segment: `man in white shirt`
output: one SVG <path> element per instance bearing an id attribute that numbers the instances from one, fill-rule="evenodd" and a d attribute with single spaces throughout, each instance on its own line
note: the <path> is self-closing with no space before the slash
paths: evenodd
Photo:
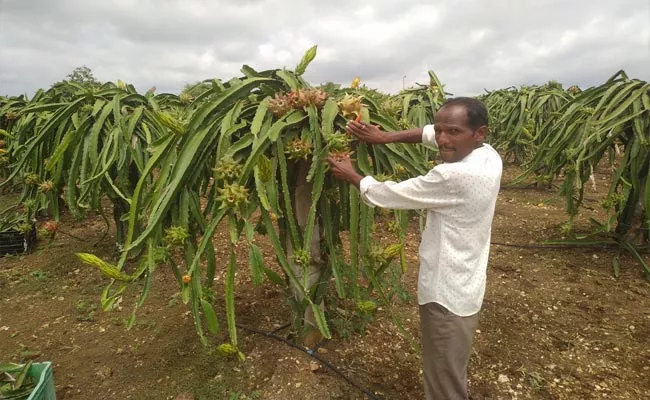
<path id="1" fill-rule="evenodd" d="M 502 162 L 498 153 L 483 141 L 488 131 L 488 113 L 483 103 L 475 99 L 461 97 L 447 100 L 436 114 L 434 124 L 420 128 L 397 132 L 384 132 L 369 124 L 351 121 L 346 130 L 368 144 L 406 143 L 422 143 L 436 147 L 444 163 L 436 165 L 428 174 L 397 183 L 389 181 L 379 182 L 370 176 L 364 177 L 357 172 L 349 159 L 328 159 L 333 175 L 358 187 L 363 201 L 372 206 L 396 209 L 427 209 L 427 218 L 419 249 L 420 265 L 418 280 L 418 295 L 423 351 L 424 386 L 426 399 L 467 399 L 467 369 L 473 336 L 478 323 L 478 314 L 484 297 L 492 221 L 502 172 Z"/>

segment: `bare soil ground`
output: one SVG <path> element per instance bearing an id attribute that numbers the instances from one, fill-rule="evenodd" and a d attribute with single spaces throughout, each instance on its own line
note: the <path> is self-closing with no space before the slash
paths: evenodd
<path id="1" fill-rule="evenodd" d="M 237 331 L 245 361 L 224 359 L 198 342 L 189 308 L 180 301 L 177 285 L 169 266 L 161 266 L 134 328 L 127 331 L 124 325 L 141 290 L 141 283 L 129 288 L 119 309 L 106 313 L 99 310 L 99 296 L 107 281 L 98 271 L 79 262 L 74 252 L 91 252 L 111 260 L 116 256 L 113 231 L 97 245 L 106 228 L 98 216 L 80 222 L 64 217 L 55 241 L 41 242 L 32 254 L 0 258 L 0 362 L 30 359 L 53 361 L 58 399 L 174 399 L 183 394 L 199 399 L 364 399 L 368 396 L 320 362 L 282 342 L 241 328 Z M 503 187 L 500 193 L 493 228 L 492 245 L 486 295 L 470 363 L 469 382 L 472 399 L 637 399 L 650 397 L 650 286 L 638 262 L 623 254 L 619 279 L 612 275 L 612 260 L 617 251 L 605 249 L 556 249 L 510 246 L 533 245 L 562 235 L 560 227 L 567 220 L 558 191 Z M 338 335 L 323 344 L 317 354 L 353 381 L 383 399 L 422 399 L 420 356 L 415 347 L 420 339 L 416 299 L 418 229 L 415 222 L 408 235 L 409 267 L 400 284 L 411 299 L 380 308 L 364 334 L 345 338 Z M 254 288 L 243 260 L 237 277 L 236 304 L 238 325 L 284 336 L 288 331 L 282 327 L 292 319 L 283 290 L 270 282 Z M 596 175 L 596 192 L 589 188 L 587 206 L 577 220 L 576 229 L 586 231 L 589 217 L 605 218 L 597 203 L 607 191 L 607 170 Z M 213 238 L 218 259 L 226 260 L 227 232 L 220 232 Z M 223 297 L 218 301 L 223 334 L 211 340 L 215 345 L 226 340 Z M 266 262 L 274 263 L 272 248 L 262 240 Z M 508 165 L 504 175 L 504 184 L 519 171 Z M 223 293 L 224 273 L 216 277 L 216 293 Z M 396 319 L 405 326 L 402 332 L 396 328 Z M 377 238 L 385 234 L 379 226 Z"/>

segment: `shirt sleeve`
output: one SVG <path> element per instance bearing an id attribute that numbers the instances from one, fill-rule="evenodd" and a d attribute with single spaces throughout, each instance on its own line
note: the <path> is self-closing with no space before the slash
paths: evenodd
<path id="1" fill-rule="evenodd" d="M 425 145 L 430 146 L 436 148 L 438 147 L 435 138 L 435 134 L 434 125 L 425 125 L 423 128 L 422 143 Z"/>
<path id="2" fill-rule="evenodd" d="M 434 168 L 426 175 L 420 176 L 398 183 L 390 181 L 380 182 L 370 176 L 364 177 L 360 183 L 360 191 L 362 199 L 367 205 L 393 209 L 432 209 L 441 210 L 447 207 L 457 205 L 463 202 L 463 198 L 450 182 L 449 176 L 439 168 Z"/>

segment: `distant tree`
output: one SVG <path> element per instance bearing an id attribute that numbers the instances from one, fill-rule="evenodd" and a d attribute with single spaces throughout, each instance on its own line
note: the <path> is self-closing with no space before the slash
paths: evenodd
<path id="1" fill-rule="evenodd" d="M 67 75 L 67 81 L 71 82 L 76 83 L 85 87 L 96 87 L 102 84 L 94 76 L 91 69 L 85 65 L 80 67 L 75 68 L 71 73 Z"/>
<path id="2" fill-rule="evenodd" d="M 341 85 L 330 81 L 320 85 L 321 86 L 317 86 L 324 91 L 329 94 L 336 94 L 337 92 L 341 87 Z"/>
<path id="3" fill-rule="evenodd" d="M 53 91 L 59 96 L 61 100 L 68 100 L 72 98 L 79 89 L 70 86 L 65 83 L 73 83 L 81 86 L 85 89 L 94 89 L 99 87 L 103 84 L 95 78 L 90 68 L 84 65 L 76 68 L 66 76 L 66 79 L 57 82 L 52 85 Z"/>
<path id="4" fill-rule="evenodd" d="M 199 95 L 212 88 L 212 84 L 209 82 L 196 81 L 198 82 L 190 83 L 189 82 L 185 84 L 181 94 L 189 95 L 195 98 Z"/>
<path id="5" fill-rule="evenodd" d="M 563 88 L 562 84 L 557 81 L 553 80 L 549 80 L 544 86 L 548 89 L 554 89 L 563 90 Z"/>

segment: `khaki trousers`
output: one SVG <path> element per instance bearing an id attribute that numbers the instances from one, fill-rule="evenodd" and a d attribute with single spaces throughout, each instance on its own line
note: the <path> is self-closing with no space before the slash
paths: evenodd
<path id="1" fill-rule="evenodd" d="M 467 369 L 473 337 L 478 323 L 478 313 L 467 317 L 461 317 L 454 314 L 438 303 L 429 303 L 419 306 L 423 353 L 422 358 L 423 362 L 424 388 L 426 400 L 468 400 L 467 381 Z"/>

